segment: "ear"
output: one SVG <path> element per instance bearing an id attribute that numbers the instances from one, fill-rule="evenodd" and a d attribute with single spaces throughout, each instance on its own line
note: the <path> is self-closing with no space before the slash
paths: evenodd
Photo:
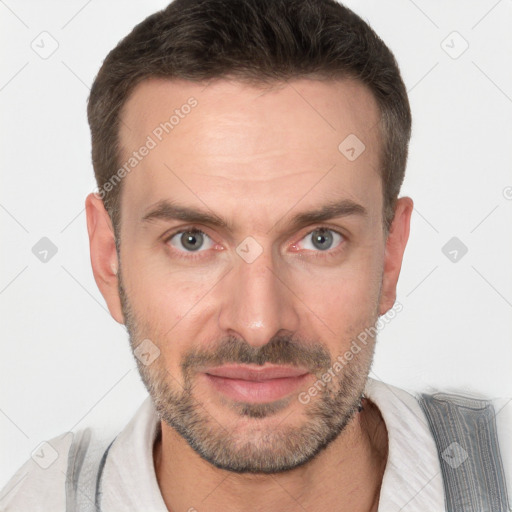
<path id="1" fill-rule="evenodd" d="M 403 197 L 397 200 L 394 217 L 387 238 L 386 243 L 382 286 L 379 307 L 379 315 L 383 315 L 392 307 L 396 300 L 396 288 L 402 264 L 403 256 L 409 235 L 410 227 L 410 220 L 413 208 L 413 202 L 411 198 L 407 197 Z"/>
<path id="2" fill-rule="evenodd" d="M 114 232 L 109 215 L 104 206 L 102 199 L 93 192 L 87 196 L 85 203 L 92 269 L 96 283 L 106 302 L 109 310 L 113 318 L 122 325 L 124 321 L 118 289 L 118 279 L 117 275 L 119 267 L 115 244 L 115 239 Z"/>

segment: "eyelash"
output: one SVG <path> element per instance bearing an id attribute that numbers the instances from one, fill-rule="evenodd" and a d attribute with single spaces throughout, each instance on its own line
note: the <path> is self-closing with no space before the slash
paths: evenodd
<path id="1" fill-rule="evenodd" d="M 315 231 L 322 230 L 330 231 L 339 235 L 343 238 L 342 239 L 338 247 L 332 250 L 324 251 L 314 251 L 314 255 L 313 258 L 322 258 L 324 259 L 336 256 L 342 251 L 343 251 L 347 238 L 344 234 L 327 226 L 320 225 L 306 233 L 300 240 L 301 240 L 310 235 Z M 166 245 L 175 236 L 186 232 L 203 234 L 211 238 L 208 234 L 194 226 L 180 228 L 180 229 L 167 236 L 165 236 L 163 241 Z M 183 251 L 176 251 L 172 249 L 173 254 L 180 258 L 190 261 L 195 261 L 193 260 L 204 258 L 200 253 L 206 251 L 200 251 L 196 253 Z"/>

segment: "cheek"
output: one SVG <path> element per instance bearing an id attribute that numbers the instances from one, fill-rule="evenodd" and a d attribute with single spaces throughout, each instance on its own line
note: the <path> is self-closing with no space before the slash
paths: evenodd
<path id="1" fill-rule="evenodd" d="M 211 286 L 206 279 L 199 281 L 187 279 L 184 272 L 170 273 L 167 277 L 149 266 L 135 270 L 126 278 L 123 270 L 123 280 L 129 282 L 129 288 L 127 292 L 131 306 L 136 317 L 140 336 L 151 339 L 159 348 L 166 363 L 165 367 L 171 369 L 179 364 L 181 353 L 189 348 L 192 340 L 200 340 L 206 319 L 211 312 L 209 308 L 208 292 Z"/>
<path id="2" fill-rule="evenodd" d="M 173 325 L 185 315 L 194 305 L 198 303 L 203 295 L 207 293 L 212 277 L 211 273 L 207 275 L 197 269 L 185 268 L 171 264 L 159 250 L 157 254 L 151 254 L 151 251 L 142 251 L 137 255 L 135 251 L 123 258 L 123 279 L 126 283 L 127 291 L 134 308 L 146 317 L 160 320 L 168 325 Z"/>
<path id="3" fill-rule="evenodd" d="M 378 317 L 379 291 L 380 285 L 372 275 L 368 273 L 363 276 L 357 275 L 342 279 L 327 288 L 323 297 L 317 307 L 321 317 L 329 327 L 331 332 L 327 332 L 326 342 L 330 348 L 331 356 L 335 358 L 341 355 L 344 362 L 354 360 L 354 365 L 363 365 L 372 358 L 374 341 L 371 336 L 371 331 Z M 358 346 L 356 358 L 355 353 L 349 353 L 355 342 Z"/>
<path id="4" fill-rule="evenodd" d="M 382 278 L 382 272 L 378 261 L 374 258 L 360 258 L 359 261 L 346 263 L 337 268 L 323 269 L 307 275 L 303 274 L 296 281 L 294 287 L 300 291 L 299 295 L 312 309 L 332 318 L 355 318 L 360 314 L 363 318 L 367 318 L 369 313 L 373 314 L 376 310 Z"/>
<path id="5" fill-rule="evenodd" d="M 332 356 L 345 353 L 349 348 L 353 340 L 376 322 L 378 315 L 378 309 L 380 285 L 380 273 L 378 265 L 368 265 L 368 261 L 360 265 L 353 265 L 330 272 L 323 279 L 318 275 L 313 278 L 308 277 L 301 280 L 301 289 L 297 294 L 313 313 L 307 322 L 319 326 L 318 336 L 323 338 L 328 346 Z M 321 319 L 321 325 L 315 315 Z"/>

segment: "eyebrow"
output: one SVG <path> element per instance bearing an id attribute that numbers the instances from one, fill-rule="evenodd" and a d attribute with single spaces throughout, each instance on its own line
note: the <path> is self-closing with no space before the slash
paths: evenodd
<path id="1" fill-rule="evenodd" d="M 232 230 L 232 225 L 211 211 L 203 211 L 191 208 L 166 200 L 161 200 L 154 205 L 140 220 L 144 223 L 159 220 L 167 221 L 180 220 L 194 224 L 197 223 L 209 225 L 233 231 Z M 367 209 L 363 206 L 349 199 L 345 199 L 338 201 L 329 203 L 317 209 L 299 213 L 291 219 L 290 226 L 292 229 L 311 224 L 320 223 L 331 219 L 355 215 L 363 217 L 367 215 Z"/>

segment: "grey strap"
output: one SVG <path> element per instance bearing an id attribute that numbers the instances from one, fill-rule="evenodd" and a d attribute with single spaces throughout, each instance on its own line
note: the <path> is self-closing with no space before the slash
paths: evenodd
<path id="1" fill-rule="evenodd" d="M 104 439 L 95 438 L 91 429 L 85 429 L 75 434 L 68 456 L 68 466 L 66 480 L 66 512 L 100 512 L 101 478 L 107 455 L 113 441 Z"/>
<path id="2" fill-rule="evenodd" d="M 452 394 L 438 393 L 432 395 L 422 393 L 419 402 L 428 420 L 438 450 L 445 490 L 447 512 L 506 512 L 510 511 L 503 466 L 500 453 L 497 433 L 494 408 L 491 402 Z"/>

